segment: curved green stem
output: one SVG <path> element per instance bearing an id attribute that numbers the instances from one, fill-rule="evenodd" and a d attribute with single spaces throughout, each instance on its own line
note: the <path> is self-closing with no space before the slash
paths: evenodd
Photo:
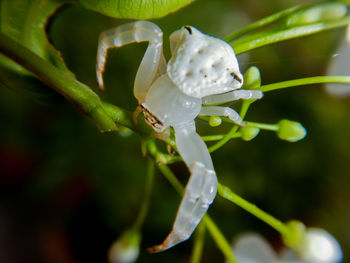
<path id="1" fill-rule="evenodd" d="M 173 173 L 167 165 L 163 164 L 159 164 L 158 167 L 161 172 L 163 175 L 180 195 L 183 195 L 184 191 L 184 187 L 182 185 L 177 179 Z"/>
<path id="2" fill-rule="evenodd" d="M 287 237 L 293 234 L 291 230 L 287 225 L 270 215 L 259 208 L 255 205 L 245 200 L 236 194 L 232 192 L 229 188 L 219 183 L 218 186 L 218 194 L 222 197 L 230 201 L 248 212 L 255 216 L 269 225 L 282 234 L 282 236 Z"/>
<path id="3" fill-rule="evenodd" d="M 307 85 L 313 84 L 330 83 L 335 83 L 350 84 L 350 76 L 316 76 L 314 77 L 302 78 L 298 79 L 269 84 L 261 86 L 260 90 L 264 92 L 268 92 L 271 91 L 285 88 L 292 87 Z"/>
<path id="4" fill-rule="evenodd" d="M 133 113 L 129 111 L 115 105 L 105 102 L 102 101 L 102 106 L 104 110 L 111 119 L 118 125 L 120 125 L 130 129 L 137 133 L 141 135 L 148 136 L 151 134 L 152 130 L 145 122 L 144 118 L 140 115 L 138 119 L 137 118 L 137 123 L 136 125 L 133 121 Z"/>
<path id="5" fill-rule="evenodd" d="M 143 118 L 139 118 L 139 124 L 135 125 L 132 120 L 132 113 L 119 107 L 101 101 L 98 95 L 91 90 L 88 86 L 80 82 L 70 75 L 57 68 L 47 61 L 38 56 L 34 53 L 2 33 L 0 33 L 0 52 L 32 73 L 38 78 L 62 95 L 83 113 L 89 117 L 95 122 L 97 126 L 102 132 L 109 131 L 114 131 L 118 129 L 117 125 L 121 125 L 127 127 L 140 134 L 146 135 L 150 135 L 150 129 L 145 123 Z"/>
<path id="6" fill-rule="evenodd" d="M 233 250 L 228 242 L 220 230 L 213 221 L 208 215 L 205 215 L 203 219 L 210 234 L 215 241 L 217 245 L 230 263 L 238 263 L 234 255 Z"/>
<path id="7" fill-rule="evenodd" d="M 101 102 L 98 96 L 87 86 L 79 82 L 71 76 L 57 68 L 50 63 L 44 60 L 31 51 L 10 38 L 4 34 L 0 32 L 0 52 L 6 56 L 19 64 L 34 74 L 40 79 L 68 99 L 72 103 L 77 106 L 80 110 L 93 119 L 101 131 L 110 131 L 117 130 L 117 126 L 104 110 Z"/>
<path id="8" fill-rule="evenodd" d="M 202 223 L 201 222 L 197 228 L 195 235 L 195 240 L 190 261 L 190 263 L 200 263 L 201 261 L 203 250 L 204 243 L 205 237 L 205 224 Z"/>
<path id="9" fill-rule="evenodd" d="M 205 141 L 214 141 L 223 140 L 221 139 L 225 138 L 226 134 L 219 134 L 217 135 L 201 136 L 201 138 Z M 236 138 L 240 138 L 241 137 L 241 133 L 237 132 L 231 135 L 230 139 Z"/>
<path id="10" fill-rule="evenodd" d="M 149 157 L 148 162 L 146 177 L 145 189 L 144 192 L 142 202 L 140 210 L 136 220 L 134 224 L 133 229 L 138 230 L 141 228 L 144 221 L 148 212 L 149 208 L 150 199 L 152 188 L 154 178 L 155 168 L 155 161 L 150 158 Z"/>

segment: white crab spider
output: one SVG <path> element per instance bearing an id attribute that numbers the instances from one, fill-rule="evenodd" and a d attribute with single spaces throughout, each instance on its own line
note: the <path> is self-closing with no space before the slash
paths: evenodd
<path id="1" fill-rule="evenodd" d="M 103 89 L 103 73 L 108 48 L 114 48 L 135 42 L 149 41 L 149 44 L 138 70 L 134 85 L 134 94 L 138 101 L 147 122 L 158 133 L 172 126 L 175 132 L 176 145 L 179 152 L 191 173 L 190 178 L 185 190 L 185 194 L 180 204 L 172 230 L 162 244 L 151 248 L 151 252 L 158 252 L 169 248 L 189 238 L 192 233 L 201 220 L 215 196 L 217 191 L 217 179 L 209 152 L 204 142 L 196 132 L 194 119 L 199 115 L 212 116 L 226 116 L 239 125 L 243 125 L 242 119 L 236 111 L 227 107 L 212 106 L 202 107 L 202 105 L 216 104 L 241 99 L 258 99 L 262 97 L 262 91 L 239 90 L 243 83 L 243 77 L 239 70 L 239 66 L 234 52 L 231 46 L 222 40 L 206 35 L 191 26 L 186 26 L 172 33 L 170 37 L 170 45 L 172 56 L 167 65 L 162 50 L 162 30 L 156 25 L 147 21 L 136 21 L 104 32 L 100 35 L 97 58 L 97 76 L 99 87 Z"/>

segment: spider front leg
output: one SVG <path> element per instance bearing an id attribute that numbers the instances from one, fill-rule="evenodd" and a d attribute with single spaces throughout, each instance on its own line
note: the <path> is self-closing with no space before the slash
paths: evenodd
<path id="1" fill-rule="evenodd" d="M 260 99 L 263 97 L 263 93 L 261 91 L 255 90 L 235 90 L 226 93 L 214 95 L 209 96 L 202 98 L 202 104 L 207 105 L 217 104 L 220 103 L 224 103 L 241 99 Z"/>
<path id="2" fill-rule="evenodd" d="M 137 43 L 145 41 L 150 42 L 137 72 L 134 87 L 134 94 L 140 103 L 144 102 L 147 93 L 151 85 L 157 77 L 165 72 L 166 68 L 166 62 L 164 58 L 162 47 L 162 32 L 160 28 L 153 23 L 146 21 L 137 21 L 132 23 L 122 25 L 104 32 L 100 35 L 98 47 L 97 60 L 97 68 L 96 70 L 98 82 L 100 89 L 104 89 L 103 77 L 108 49 L 113 48 L 117 48 L 132 43 Z"/>
<path id="3" fill-rule="evenodd" d="M 228 107 L 214 106 L 209 106 L 205 107 L 202 107 L 202 108 L 199 114 L 201 116 L 222 116 L 227 117 L 232 121 L 237 124 L 241 126 L 245 126 L 245 124 L 243 124 L 243 121 L 239 114 L 234 110 Z"/>
<path id="4" fill-rule="evenodd" d="M 253 90 L 236 90 L 221 94 L 213 95 L 202 98 L 202 104 L 206 105 L 210 105 L 215 104 L 224 103 L 241 99 L 260 99 L 263 97 L 263 93 L 261 91 Z M 227 117 L 234 122 L 239 125 L 244 127 L 243 121 L 239 114 L 235 111 L 229 107 L 213 106 L 209 106 L 205 107 L 202 107 L 201 111 L 200 111 L 199 115 L 204 116 L 222 116 Z"/>
<path id="5" fill-rule="evenodd" d="M 159 252 L 167 249 L 189 238 L 205 214 L 209 206 L 214 200 L 217 190 L 217 179 L 209 152 L 204 142 L 196 132 L 194 121 L 184 126 L 178 127 L 174 127 L 175 132 L 176 144 L 179 152 L 189 169 L 191 173 L 189 181 L 185 189 L 185 193 L 182 200 L 179 208 L 176 217 L 172 230 L 162 244 L 152 247 L 147 250 L 150 252 Z"/>

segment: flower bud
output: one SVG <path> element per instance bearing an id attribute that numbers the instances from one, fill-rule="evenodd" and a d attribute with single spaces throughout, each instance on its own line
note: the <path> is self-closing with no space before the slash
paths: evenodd
<path id="1" fill-rule="evenodd" d="M 128 231 L 127 231 L 119 238 L 112 244 L 109 250 L 108 257 L 110 263 L 131 263 L 135 262 L 139 254 L 139 247 L 141 239 L 141 237 L 140 233 L 132 230 Z"/>
<path id="2" fill-rule="evenodd" d="M 209 121 L 209 125 L 212 127 L 216 127 L 220 125 L 221 125 L 222 121 L 221 117 L 217 116 L 210 116 Z"/>
<path id="3" fill-rule="evenodd" d="M 255 66 L 251 66 L 253 67 L 248 68 L 246 72 L 244 74 L 244 80 L 243 89 L 258 89 L 261 85 L 261 78 L 259 69 Z"/>
<path id="4" fill-rule="evenodd" d="M 259 134 L 260 130 L 259 128 L 247 126 L 245 127 L 240 128 L 241 136 L 242 139 L 246 141 L 249 141 L 253 139 Z"/>
<path id="5" fill-rule="evenodd" d="M 285 119 L 283 119 L 278 123 L 279 129 L 277 132 L 278 137 L 283 140 L 289 141 L 290 142 L 294 142 L 298 141 L 302 139 L 306 136 L 307 133 L 304 127 L 298 122 L 292 121 Z"/>
<path id="6" fill-rule="evenodd" d="M 289 16 L 286 20 L 286 26 L 291 27 L 300 26 L 319 22 L 323 22 L 328 21 L 340 19 L 346 15 L 348 10 L 346 5 L 342 3 L 338 2 L 330 2 L 326 3 L 322 3 L 313 7 L 301 10 Z"/>

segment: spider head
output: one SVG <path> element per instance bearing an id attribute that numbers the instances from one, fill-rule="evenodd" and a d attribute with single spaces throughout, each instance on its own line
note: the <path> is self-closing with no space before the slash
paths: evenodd
<path id="1" fill-rule="evenodd" d="M 192 26 L 185 26 L 179 30 L 174 32 L 170 37 L 172 57 L 169 62 L 167 67 L 167 71 L 170 78 L 185 94 L 199 98 L 210 95 L 223 93 L 240 88 L 243 83 L 243 77 L 240 72 L 238 62 L 234 51 L 230 45 L 222 40 L 204 34 Z"/>

